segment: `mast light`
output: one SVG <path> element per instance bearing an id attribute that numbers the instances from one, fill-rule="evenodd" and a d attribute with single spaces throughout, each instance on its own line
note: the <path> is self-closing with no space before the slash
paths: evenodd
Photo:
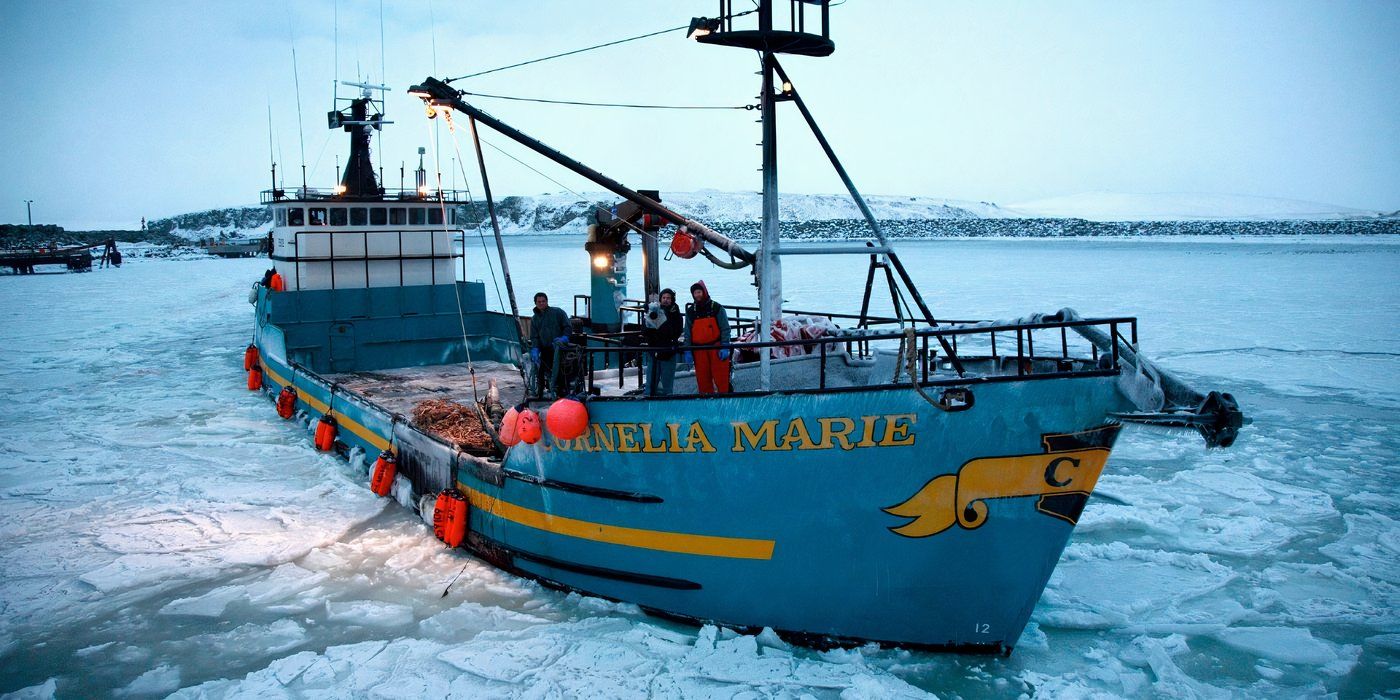
<path id="1" fill-rule="evenodd" d="M 687 38 L 694 39 L 712 34 L 720 29 L 721 20 L 717 18 L 696 17 L 691 20 L 687 35 Z"/>

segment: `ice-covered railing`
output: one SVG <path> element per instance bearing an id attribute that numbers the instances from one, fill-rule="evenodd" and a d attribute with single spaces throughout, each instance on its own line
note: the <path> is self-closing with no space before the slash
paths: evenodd
<path id="1" fill-rule="evenodd" d="M 1067 307 L 1052 313 L 1037 313 L 1016 320 L 959 322 L 944 327 L 920 329 L 929 332 L 1018 329 L 1025 329 L 1058 327 L 1063 332 L 1071 330 L 1091 343 L 1098 352 L 1113 358 L 1112 367 L 1119 370 L 1119 390 L 1139 410 L 1115 415 L 1125 421 L 1171 428 L 1189 428 L 1197 430 L 1210 447 L 1229 447 L 1236 440 L 1240 428 L 1249 422 L 1230 393 L 1211 391 L 1203 394 L 1141 354 L 1138 345 L 1136 319 L 1130 319 L 1128 336 L 1119 333 L 1120 319 L 1085 319 L 1074 310 Z M 868 337 L 870 332 L 856 329 L 843 334 Z M 1110 329 L 1105 334 L 1101 324 L 1094 321 L 1107 321 Z"/>
<path id="2" fill-rule="evenodd" d="M 337 188 L 332 189 L 295 187 L 295 188 L 264 190 L 260 193 L 261 204 L 267 204 L 276 202 L 315 201 L 370 202 L 379 201 L 444 201 L 458 203 L 468 203 L 471 194 L 465 190 L 443 189 L 431 189 L 424 191 L 408 188 L 382 188 L 380 196 L 367 198 L 361 197 L 349 197 Z"/>
<path id="3" fill-rule="evenodd" d="M 837 329 L 825 337 L 676 347 L 677 352 L 728 349 L 737 359 L 778 348 L 782 356 L 818 355 L 816 391 L 827 389 L 827 355 L 842 353 L 849 357 L 872 358 L 875 346 L 898 344 L 901 367 L 906 358 L 913 358 L 906 369 L 867 386 L 917 385 L 922 386 L 967 384 L 986 380 L 988 376 L 969 376 L 961 370 L 963 364 L 980 360 L 997 369 L 993 376 L 1028 380 L 1117 375 L 1119 389 L 1137 411 L 1114 415 L 1124 421 L 1167 427 L 1196 429 L 1210 446 L 1229 447 L 1246 421 L 1231 394 L 1214 391 L 1203 394 L 1139 354 L 1137 320 L 1132 317 L 1084 318 L 1070 308 L 1051 313 L 1040 313 L 1014 320 L 953 322 L 945 326 L 908 328 L 898 332 L 880 328 Z M 639 389 L 643 383 L 642 356 L 657 349 L 639 345 L 639 331 L 584 336 L 585 346 L 576 348 L 582 357 L 584 390 L 594 392 L 601 369 L 623 389 L 631 378 Z M 869 321 L 886 324 L 899 320 L 865 317 Z M 1076 354 L 1086 341 L 1088 353 Z M 1008 363 L 1015 370 L 1000 371 Z"/>
<path id="4" fill-rule="evenodd" d="M 1093 374 L 1108 376 L 1119 372 L 1119 357 L 1116 352 L 1100 353 L 1093 344 L 1073 345 L 1067 329 L 1076 326 L 1102 326 L 1111 336 L 1121 336 L 1124 329 L 1134 338 L 1136 319 L 1122 317 L 996 325 L 965 325 L 922 329 L 906 328 L 901 331 L 865 329 L 841 330 L 824 337 L 729 343 L 704 346 L 678 346 L 674 351 L 730 350 L 739 361 L 772 350 L 789 359 L 805 356 L 818 356 L 816 383 L 803 390 L 827 390 L 826 371 L 828 354 L 868 362 L 875 358 L 876 345 L 899 345 L 901 358 L 913 360 L 904 371 L 870 382 L 868 386 L 907 385 L 911 382 L 949 384 L 968 383 L 1012 377 L 1042 379 Z M 570 347 L 580 353 L 579 378 L 590 391 L 600 381 L 615 381 L 619 389 L 625 388 L 630 378 L 640 387 L 643 375 L 638 360 L 657 349 L 640 344 L 641 331 L 626 331 L 618 333 L 574 336 L 580 346 Z M 982 371 L 968 374 L 962 366 L 972 358 L 981 362 Z M 1044 343 L 1045 332 L 1054 333 L 1058 342 Z M 1036 331 L 1041 331 L 1041 350 L 1036 351 Z"/>

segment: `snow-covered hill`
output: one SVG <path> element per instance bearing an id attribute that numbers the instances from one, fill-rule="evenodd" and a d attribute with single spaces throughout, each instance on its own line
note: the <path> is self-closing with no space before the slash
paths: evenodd
<path id="1" fill-rule="evenodd" d="M 612 207 L 620 199 L 609 193 L 585 193 L 586 201 L 570 193 L 510 196 L 497 201 L 497 209 L 504 233 L 582 232 L 586 227 L 594 206 Z M 1008 218 L 1021 216 L 990 203 L 907 196 L 877 196 L 867 197 L 871 210 L 879 219 L 915 221 L 947 219 Z M 712 225 L 759 221 L 761 213 L 761 195 L 756 192 L 723 192 L 708 190 L 688 193 L 662 193 L 662 203 L 683 214 Z M 832 194 L 784 194 L 780 199 L 780 214 L 784 221 L 831 221 L 860 219 L 862 215 L 848 196 Z M 479 203 L 472 213 L 473 218 L 485 217 L 484 207 Z"/>
<path id="2" fill-rule="evenodd" d="M 149 231 L 156 234 L 167 234 L 190 241 L 225 238 L 244 238 L 267 234 L 271 218 L 269 210 L 262 206 L 250 206 L 207 210 L 151 220 L 146 224 Z"/>
<path id="3" fill-rule="evenodd" d="M 1077 218 L 1092 221 L 1180 221 L 1203 220 L 1254 221 L 1303 220 L 1344 220 L 1378 218 L 1384 215 L 1380 212 L 1348 208 L 1335 205 L 1296 200 L 1224 194 L 1174 193 L 1139 194 L 1104 192 L 1086 192 L 1073 195 L 1038 200 L 1011 205 L 1005 209 L 1022 216 L 1041 218 Z"/>
<path id="4" fill-rule="evenodd" d="M 896 237 L 960 236 L 1129 235 L 1133 232 L 1083 230 L 1087 222 L 1226 222 L 1241 221 L 1289 223 L 1316 221 L 1367 222 L 1396 215 L 1300 201 L 1225 195 L 1087 193 L 1003 207 L 993 203 L 914 196 L 873 195 L 867 198 L 870 208 Z M 503 197 L 496 202 L 503 234 L 583 234 L 596 207 L 612 207 L 621 199 L 605 191 L 582 194 L 562 193 Z M 762 199 L 758 192 L 727 192 L 706 190 L 684 193 L 662 192 L 663 204 L 736 237 L 756 237 Z M 779 202 L 784 231 L 801 238 L 843 237 L 843 231 L 863 228 L 861 213 L 845 194 L 783 194 Z M 240 238 L 265 234 L 271 219 L 265 207 L 241 207 L 190 213 L 151 221 L 148 229 L 192 241 L 213 238 Z M 479 200 L 464 207 L 469 225 L 487 221 L 485 203 Z"/>

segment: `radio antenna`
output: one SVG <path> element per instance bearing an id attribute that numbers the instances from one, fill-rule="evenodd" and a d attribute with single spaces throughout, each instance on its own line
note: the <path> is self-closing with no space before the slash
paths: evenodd
<path id="1" fill-rule="evenodd" d="M 269 147 L 269 158 L 271 170 L 271 185 L 275 197 L 275 190 L 277 190 L 276 165 L 276 161 L 274 149 L 273 126 L 271 104 L 269 95 L 267 106 L 268 125 Z"/>
<path id="2" fill-rule="evenodd" d="M 299 74 L 294 39 L 292 39 L 291 48 L 294 71 L 294 80 L 296 91 L 296 99 L 298 118 L 298 127 L 300 143 L 300 149 L 301 167 L 303 179 L 303 195 L 306 191 L 307 187 L 307 179 L 305 153 L 304 130 L 299 82 Z"/>

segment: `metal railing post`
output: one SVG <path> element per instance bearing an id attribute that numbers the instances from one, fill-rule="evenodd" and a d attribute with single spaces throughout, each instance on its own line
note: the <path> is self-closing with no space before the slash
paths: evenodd
<path id="1" fill-rule="evenodd" d="M 1017 376 L 1024 376 L 1024 352 L 1023 329 L 1017 328 Z"/>
<path id="2" fill-rule="evenodd" d="M 1111 330 L 1110 336 L 1111 338 L 1111 348 L 1113 367 L 1115 369 L 1119 369 L 1119 356 L 1118 345 L 1119 339 L 1118 324 L 1115 322 L 1110 324 Z"/>

